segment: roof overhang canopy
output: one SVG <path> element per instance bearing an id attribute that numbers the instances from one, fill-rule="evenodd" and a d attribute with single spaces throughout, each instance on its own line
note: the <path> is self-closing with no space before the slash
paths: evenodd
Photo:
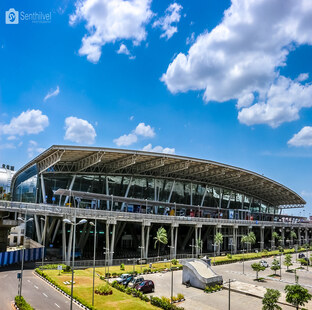
<path id="1" fill-rule="evenodd" d="M 18 174 L 37 163 L 38 173 L 67 174 L 92 174 L 129 175 L 171 178 L 177 180 L 187 180 L 196 183 L 201 183 L 224 188 L 250 196 L 255 197 L 274 206 L 281 206 L 282 208 L 297 207 L 301 207 L 307 202 L 296 193 L 283 185 L 257 173 L 236 167 L 231 166 L 212 161 L 181 156 L 140 151 L 93 147 L 65 146 L 58 146 L 56 145 L 51 147 L 31 161 L 18 171 L 13 178 L 12 182 L 13 184 Z"/>

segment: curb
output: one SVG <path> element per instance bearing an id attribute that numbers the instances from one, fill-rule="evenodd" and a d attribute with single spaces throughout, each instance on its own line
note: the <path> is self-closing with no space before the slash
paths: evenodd
<path id="1" fill-rule="evenodd" d="M 55 289 L 59 291 L 61 293 L 66 297 L 70 299 L 71 299 L 71 296 L 55 285 L 53 284 L 45 278 L 39 274 L 35 271 L 34 270 L 34 274 L 43 280 Z M 74 298 L 73 297 L 73 302 L 74 302 L 83 309 L 86 310 L 91 310 L 88 307 L 82 304 Z M 14 308 L 16 309 L 18 310 L 18 308 Z"/>
<path id="2" fill-rule="evenodd" d="M 245 292 L 235 289 L 232 289 L 231 287 L 231 292 L 234 292 L 246 295 L 247 296 L 255 297 L 256 298 L 261 299 L 263 298 L 259 296 L 251 293 Z M 292 305 L 285 302 L 278 301 L 278 304 L 285 305 L 291 307 L 295 307 L 293 306 Z M 224 290 L 229 290 L 228 287 L 223 287 Z"/>
<path id="3" fill-rule="evenodd" d="M 11 304 L 11 308 L 15 310 L 19 310 L 19 309 L 16 305 L 15 301 L 12 301 Z"/>

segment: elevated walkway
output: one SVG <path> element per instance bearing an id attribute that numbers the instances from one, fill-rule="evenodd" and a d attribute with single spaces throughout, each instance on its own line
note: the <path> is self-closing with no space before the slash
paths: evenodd
<path id="1" fill-rule="evenodd" d="M 183 266 L 183 270 L 182 279 L 183 283 L 189 283 L 193 287 L 203 289 L 207 286 L 212 286 L 216 284 L 222 284 L 223 280 L 222 276 L 216 274 L 211 268 L 208 261 L 203 260 L 199 259 L 189 259 L 187 260 L 180 260 L 180 262 Z"/>

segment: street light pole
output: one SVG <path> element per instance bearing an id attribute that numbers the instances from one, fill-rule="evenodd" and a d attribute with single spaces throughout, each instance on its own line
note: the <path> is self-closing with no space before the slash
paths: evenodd
<path id="1" fill-rule="evenodd" d="M 85 219 L 80 220 L 77 224 L 76 221 L 76 206 L 75 209 L 75 213 L 74 222 L 73 222 L 68 219 L 64 219 L 63 222 L 72 225 L 72 229 L 74 229 L 73 243 L 72 246 L 72 271 L 71 290 L 71 295 L 70 310 L 72 310 L 73 306 L 73 291 L 74 273 L 74 265 L 75 253 L 76 235 L 76 226 L 87 223 L 87 220 Z"/>
<path id="2" fill-rule="evenodd" d="M 23 247 L 22 252 L 22 256 L 21 271 L 19 283 L 19 294 L 18 294 L 21 298 L 22 292 L 22 281 L 23 277 L 24 261 L 24 254 L 25 246 L 26 232 L 27 222 L 33 221 L 33 218 L 28 218 L 30 219 L 26 220 L 27 216 L 27 208 L 26 210 L 25 219 L 24 219 L 20 217 L 17 219 L 21 221 L 25 224 L 24 234 Z"/>
<path id="3" fill-rule="evenodd" d="M 170 267 L 171 271 L 171 305 L 173 302 L 173 271 L 172 264 L 172 260 L 169 262 L 171 263 Z M 169 248 L 173 249 L 176 247 L 172 246 L 168 246 Z"/>
<path id="4" fill-rule="evenodd" d="M 140 250 L 140 261 L 141 275 L 142 273 L 142 266 L 143 252 L 144 246 L 140 246 L 138 247 Z"/>
<path id="5" fill-rule="evenodd" d="M 95 223 L 92 222 L 88 223 L 92 226 L 94 226 L 94 244 L 93 267 L 93 283 L 92 300 L 92 306 L 94 306 L 94 294 L 95 278 L 95 264 L 96 248 L 96 241 L 97 225 L 97 221 L 95 218 Z"/>

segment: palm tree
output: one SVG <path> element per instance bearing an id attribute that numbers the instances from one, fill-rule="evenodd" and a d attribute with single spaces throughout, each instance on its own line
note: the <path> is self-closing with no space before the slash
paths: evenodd
<path id="1" fill-rule="evenodd" d="M 292 241 L 292 247 L 294 242 L 294 241 L 292 240 L 297 239 L 297 235 L 295 231 L 292 230 L 290 233 L 290 237 Z"/>
<path id="2" fill-rule="evenodd" d="M 220 246 L 223 242 L 223 237 L 222 233 L 218 232 L 217 232 L 214 237 L 214 244 L 218 246 L 218 254 L 220 251 Z"/>
<path id="3" fill-rule="evenodd" d="M 158 256 L 159 258 L 160 244 L 160 243 L 165 244 L 169 243 L 168 242 L 167 233 L 165 229 L 166 228 L 161 227 L 157 230 L 156 237 L 154 237 L 155 242 L 154 247 L 156 250 L 157 243 L 158 241 Z"/>
<path id="4" fill-rule="evenodd" d="M 274 231 L 272 234 L 272 240 L 279 241 L 280 239 L 280 237 L 278 233 Z"/>
<path id="5" fill-rule="evenodd" d="M 241 242 L 247 245 L 247 249 L 248 251 L 248 246 L 249 244 L 251 249 L 251 245 L 256 243 L 256 237 L 254 233 L 253 232 L 249 232 L 251 233 L 248 233 L 248 235 L 243 235 L 241 239 Z"/>
<path id="6" fill-rule="evenodd" d="M 200 256 L 202 253 L 203 241 L 199 238 L 198 238 L 196 243 L 196 247 L 199 251 Z"/>

